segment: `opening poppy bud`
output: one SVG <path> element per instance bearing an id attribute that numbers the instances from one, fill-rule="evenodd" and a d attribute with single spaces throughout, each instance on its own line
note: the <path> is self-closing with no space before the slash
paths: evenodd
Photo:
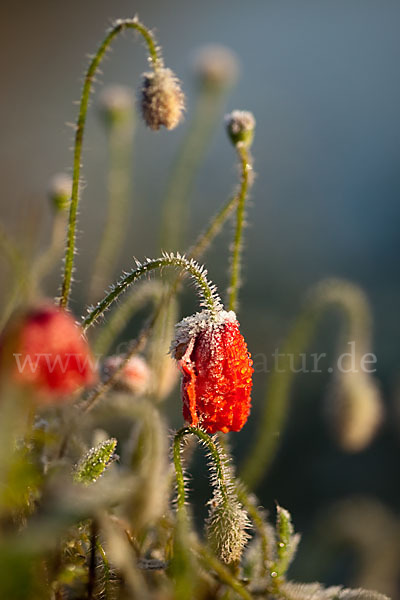
<path id="1" fill-rule="evenodd" d="M 236 110 L 225 117 L 226 126 L 227 132 L 234 146 L 240 143 L 247 147 L 250 147 L 253 141 L 255 125 L 255 119 L 252 112 Z"/>
<path id="2" fill-rule="evenodd" d="M 133 110 L 133 93 L 131 89 L 127 87 L 118 85 L 110 85 L 104 89 L 100 97 L 99 107 L 101 115 L 105 122 L 108 126 L 119 123 L 125 123 L 131 121 Z"/>
<path id="3" fill-rule="evenodd" d="M 169 130 L 173 129 L 181 122 L 183 115 L 185 100 L 179 81 L 171 69 L 161 67 L 153 72 L 143 74 L 143 82 L 141 92 L 141 107 L 143 118 L 147 125 L 154 130 L 159 130 L 162 125 Z"/>
<path id="4" fill-rule="evenodd" d="M 239 67 L 237 58 L 233 51 L 228 48 L 223 46 L 210 44 L 200 49 L 194 59 L 194 70 L 200 84 L 212 89 L 219 90 L 229 88 L 237 81 Z"/>
<path id="5" fill-rule="evenodd" d="M 59 173 L 54 176 L 51 180 L 49 185 L 48 192 L 49 198 L 55 212 L 65 211 L 69 206 L 70 201 L 71 197 L 72 187 L 72 180 L 70 176 L 64 173 Z"/>
<path id="6" fill-rule="evenodd" d="M 145 360 L 138 356 L 132 356 L 118 374 L 116 380 L 117 387 L 123 391 L 127 391 L 136 394 L 144 393 L 148 387 L 150 380 L 150 370 Z M 121 365 L 124 359 L 120 356 L 111 356 L 106 359 L 104 363 L 104 370 L 108 375 L 112 375 Z"/>
<path id="7" fill-rule="evenodd" d="M 96 378 L 92 357 L 86 340 L 83 336 L 79 327 L 71 315 L 64 310 L 49 303 L 33 309 L 10 324 L 1 340 L 0 361 L 2 375 L 10 374 L 11 378 L 18 384 L 28 386 L 41 401 L 50 403 L 54 400 L 70 395 L 85 386 L 93 384 Z"/>
<path id="8" fill-rule="evenodd" d="M 171 353 L 176 360 L 183 376 L 181 389 L 183 404 L 183 417 L 192 426 L 200 426 L 209 433 L 235 431 L 239 431 L 246 422 L 250 411 L 253 367 L 246 343 L 239 329 L 239 324 L 233 311 L 228 312 L 221 310 L 216 316 L 205 310 L 184 319 L 176 325 L 176 335 L 171 347 Z"/>

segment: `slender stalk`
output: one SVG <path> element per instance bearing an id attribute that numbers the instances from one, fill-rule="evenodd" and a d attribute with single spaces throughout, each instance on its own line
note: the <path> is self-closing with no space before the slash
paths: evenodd
<path id="1" fill-rule="evenodd" d="M 50 244 L 38 258 L 36 263 L 33 267 L 35 281 L 39 284 L 42 279 L 49 273 L 61 254 L 64 241 L 64 235 L 66 220 L 64 212 L 58 212 L 54 217 L 53 225 Z"/>
<path id="2" fill-rule="evenodd" d="M 335 280 L 327 280 L 316 285 L 308 295 L 303 310 L 297 318 L 283 345 L 282 350 L 279 354 L 279 366 L 274 369 L 269 377 L 266 393 L 266 399 L 256 435 L 248 456 L 240 471 L 240 477 L 248 487 L 254 489 L 269 470 L 278 449 L 283 428 L 288 414 L 291 388 L 294 377 L 298 369 L 298 362 L 311 340 L 319 320 L 324 311 L 331 306 L 337 306 L 343 313 L 345 320 L 342 336 L 352 340 L 357 340 L 364 351 L 368 348 L 369 343 L 371 318 L 369 306 L 363 293 L 358 287 L 345 281 Z"/>
<path id="3" fill-rule="evenodd" d="M 111 347 L 114 341 L 125 327 L 136 311 L 140 310 L 148 301 L 152 301 L 156 305 L 162 295 L 163 286 L 157 281 L 144 282 L 142 286 L 138 286 L 138 289 L 128 295 L 125 302 L 120 303 L 117 309 L 113 311 L 109 319 L 100 330 L 92 346 L 95 355 L 105 355 Z"/>
<path id="4" fill-rule="evenodd" d="M 232 255 L 230 284 L 228 292 L 228 306 L 229 310 L 236 311 L 238 302 L 238 292 L 240 285 L 241 257 L 243 230 L 245 218 L 245 204 L 249 188 L 252 182 L 251 172 L 252 170 L 252 161 L 251 156 L 246 146 L 241 144 L 237 144 L 236 149 L 240 160 L 242 177 L 240 191 L 238 198 L 236 218 L 236 226 L 233 245 Z"/>
<path id="5" fill-rule="evenodd" d="M 25 258 L 13 240 L 9 237 L 4 228 L 0 224 L 0 249 L 6 257 L 11 267 L 13 277 L 12 279 L 11 288 L 0 318 L 0 331 L 3 329 L 16 305 L 18 297 L 22 291 L 25 295 L 29 290 L 29 285 L 28 270 Z"/>
<path id="6" fill-rule="evenodd" d="M 73 164 L 73 179 L 66 247 L 63 278 L 60 302 L 60 307 L 67 308 L 71 287 L 74 264 L 76 229 L 78 208 L 81 165 L 84 132 L 90 95 L 95 75 L 106 52 L 113 40 L 123 31 L 130 28 L 139 32 L 143 37 L 146 43 L 153 68 L 157 69 L 162 63 L 154 38 L 147 28 L 135 18 L 133 19 L 117 20 L 107 34 L 90 63 L 85 76 L 76 128 Z"/>
<path id="7" fill-rule="evenodd" d="M 108 182 L 108 204 L 106 221 L 94 267 L 89 296 L 90 300 L 97 299 L 106 287 L 118 258 L 118 253 L 124 241 L 126 232 L 126 226 L 129 220 L 129 210 L 130 204 L 129 199 L 132 149 L 133 133 L 133 120 L 132 115 L 127 114 L 123 120 L 111 119 L 108 128 L 109 165 Z"/>
<path id="8" fill-rule="evenodd" d="M 207 271 L 193 260 L 189 260 L 179 255 L 174 255 L 170 254 L 154 260 L 149 260 L 142 264 L 139 263 L 137 268 L 122 277 L 119 282 L 112 286 L 109 292 L 94 308 L 90 310 L 88 316 L 83 320 L 82 325 L 83 330 L 85 331 L 98 320 L 98 319 L 121 294 L 133 283 L 139 278 L 153 270 L 162 268 L 168 266 L 172 266 L 184 270 L 189 273 L 196 283 L 199 290 L 202 295 L 204 304 L 213 316 L 221 308 L 221 302 L 213 285 L 207 281 Z"/>
<path id="9" fill-rule="evenodd" d="M 232 588 L 239 596 L 245 600 L 252 600 L 252 596 L 246 589 L 234 576 L 229 569 L 224 566 L 218 559 L 201 544 L 197 541 L 196 546 L 196 550 L 201 558 L 203 563 L 206 568 L 211 569 L 216 573 L 220 581 Z"/>
<path id="10" fill-rule="evenodd" d="M 170 251 L 184 247 L 185 243 L 184 239 L 188 213 L 188 201 L 195 176 L 204 156 L 207 146 L 215 127 L 221 111 L 224 95 L 223 90 L 216 90 L 204 85 L 200 90 L 191 125 L 180 149 L 168 183 L 167 193 L 164 205 L 161 236 L 161 248 Z"/>

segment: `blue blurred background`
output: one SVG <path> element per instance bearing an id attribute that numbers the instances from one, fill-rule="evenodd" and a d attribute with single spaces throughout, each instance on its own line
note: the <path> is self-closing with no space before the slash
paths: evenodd
<path id="1" fill-rule="evenodd" d="M 387 408 L 387 420 L 377 440 L 361 455 L 344 455 L 328 438 L 321 403 L 327 381 L 326 374 L 300 377 L 295 389 L 289 425 L 272 472 L 259 491 L 260 501 L 273 510 L 275 500 L 292 511 L 297 529 L 305 534 L 292 574 L 304 580 L 320 579 L 328 583 L 364 583 L 357 545 L 352 539 L 329 543 L 324 523 L 339 500 L 356 497 L 355 507 L 367 505 L 365 523 L 371 523 L 381 509 L 391 526 L 379 525 L 374 544 L 386 549 L 392 525 L 400 531 L 398 516 L 400 489 L 398 475 L 400 417 L 398 381 L 400 213 L 400 77 L 400 3 L 395 0 L 226 0 L 194 2 L 179 0 L 55 2 L 3 2 L 2 6 L 1 99 L 0 120 L 1 218 L 13 235 L 25 239 L 40 225 L 44 244 L 52 222 L 45 194 L 50 176 L 71 166 L 72 130 L 65 123 L 75 121 L 85 58 L 97 45 L 112 18 L 138 15 L 157 32 L 167 62 L 182 79 L 188 98 L 187 123 L 175 131 L 152 134 L 139 122 L 135 143 L 134 204 L 123 266 L 130 267 L 131 257 L 158 254 L 159 213 L 169 170 L 192 115 L 195 93 L 191 63 L 195 49 L 209 42 L 223 44 L 233 49 L 242 62 L 239 82 L 226 101 L 226 109 L 253 110 L 258 124 L 253 149 L 257 176 L 248 215 L 245 251 L 245 284 L 241 294 L 241 322 L 252 353 L 270 353 L 279 345 L 299 307 L 300 298 L 309 286 L 325 276 L 343 276 L 361 285 L 370 298 L 374 315 L 374 350 Z M 83 283 L 89 275 L 96 249 L 96 239 L 105 217 L 106 193 L 105 174 L 106 150 L 104 133 L 93 110 L 88 120 L 84 159 L 85 188 L 81 205 L 80 244 L 86 248 L 78 256 L 77 280 Z M 191 201 L 191 234 L 196 235 L 235 186 L 235 158 L 221 121 L 197 178 Z M 121 83 L 135 88 L 145 67 L 145 50 L 126 35 L 116 43 L 103 68 L 102 83 Z M 265 374 L 255 375 L 254 412 L 245 430 L 233 441 L 238 460 L 255 428 L 259 409 L 264 397 Z M 226 283 L 228 229 L 207 259 L 210 276 L 223 289 Z M 334 318 L 326 323 L 312 351 L 333 351 L 337 324 Z M 84 298 L 75 286 L 75 309 L 79 314 Z M 57 292 L 57 273 L 48 283 L 48 294 Z M 376 575 L 376 587 L 384 588 L 388 575 Z M 197 493 L 206 494 L 205 473 L 198 471 L 205 484 Z"/>

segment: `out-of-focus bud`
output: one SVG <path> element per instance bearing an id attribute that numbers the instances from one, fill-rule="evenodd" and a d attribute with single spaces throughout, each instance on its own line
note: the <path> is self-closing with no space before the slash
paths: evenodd
<path id="1" fill-rule="evenodd" d="M 384 411 L 380 394 L 377 384 L 371 376 L 364 372 L 349 371 L 351 372 L 340 372 L 334 380 L 329 391 L 327 401 L 327 411 L 330 424 L 334 435 L 340 447 L 347 452 L 359 452 L 369 445 L 382 421 Z"/>
<path id="2" fill-rule="evenodd" d="M 247 147 L 250 147 L 253 141 L 255 125 L 256 124 L 254 116 L 251 112 L 236 110 L 225 116 L 225 119 L 227 132 L 234 146 L 238 145 L 240 143 Z"/>
<path id="3" fill-rule="evenodd" d="M 199 49 L 193 61 L 193 66 L 195 74 L 200 84 L 209 88 L 217 90 L 229 88 L 236 82 L 238 76 L 239 68 L 238 60 L 234 52 L 228 48 L 221 45 L 212 45 L 210 44 Z"/>
<path id="4" fill-rule="evenodd" d="M 16 384 L 30 389 L 40 404 L 50 404 L 73 400 L 73 394 L 83 388 L 94 384 L 96 380 L 96 368 L 87 342 L 71 314 L 49 302 L 45 302 L 11 321 L 0 341 L 0 372 L 2 377 L 11 377 Z"/>
<path id="5" fill-rule="evenodd" d="M 160 67 L 154 71 L 144 74 L 141 92 L 141 107 L 143 118 L 147 125 L 154 130 L 159 130 L 162 125 L 169 130 L 173 129 L 182 121 L 185 104 L 185 98 L 178 79 L 171 69 Z"/>
<path id="6" fill-rule="evenodd" d="M 107 126 L 128 122 L 132 119 L 134 103 L 133 91 L 129 87 L 118 85 L 110 85 L 105 88 L 100 95 L 99 106 L 100 114 Z"/>
<path id="7" fill-rule="evenodd" d="M 48 195 L 54 210 L 58 212 L 66 210 L 69 206 L 72 189 L 72 178 L 68 175 L 64 173 L 58 173 L 50 181 L 48 189 Z"/>
<path id="8" fill-rule="evenodd" d="M 117 387 L 123 391 L 127 391 L 136 395 L 144 393 L 148 388 L 151 377 L 151 372 L 145 360 L 139 356 L 133 356 L 117 375 L 116 382 Z M 122 356 L 111 356 L 106 359 L 104 363 L 104 370 L 107 375 L 112 375 L 121 365 L 124 360 Z"/>

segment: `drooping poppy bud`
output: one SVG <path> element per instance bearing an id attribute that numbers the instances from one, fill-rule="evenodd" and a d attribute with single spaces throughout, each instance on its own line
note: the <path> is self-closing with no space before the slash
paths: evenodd
<path id="1" fill-rule="evenodd" d="M 184 319 L 176 325 L 176 333 L 171 350 L 172 354 L 177 361 L 183 376 L 182 383 L 183 417 L 192 426 L 199 425 L 209 433 L 235 431 L 239 431 L 245 423 L 250 413 L 252 380 L 252 361 L 245 341 L 239 329 L 239 324 L 233 311 L 228 312 L 221 310 L 215 318 L 209 311 L 206 310 Z"/>
<path id="2" fill-rule="evenodd" d="M 185 104 L 185 98 L 178 79 L 170 69 L 162 67 L 155 71 L 143 74 L 143 82 L 141 92 L 141 103 L 142 115 L 146 124 L 153 130 L 159 130 L 162 125 L 169 130 L 173 129 L 182 121 Z"/>
<path id="3" fill-rule="evenodd" d="M 78 326 L 71 315 L 64 310 L 49 303 L 45 303 L 23 315 L 10 324 L 5 333 L 1 342 L 1 354 L 0 363 L 3 377 L 7 371 L 9 375 L 17 384 L 29 386 L 41 401 L 48 402 L 73 393 L 82 387 L 93 384 L 96 378 L 93 360 L 87 342 Z"/>

